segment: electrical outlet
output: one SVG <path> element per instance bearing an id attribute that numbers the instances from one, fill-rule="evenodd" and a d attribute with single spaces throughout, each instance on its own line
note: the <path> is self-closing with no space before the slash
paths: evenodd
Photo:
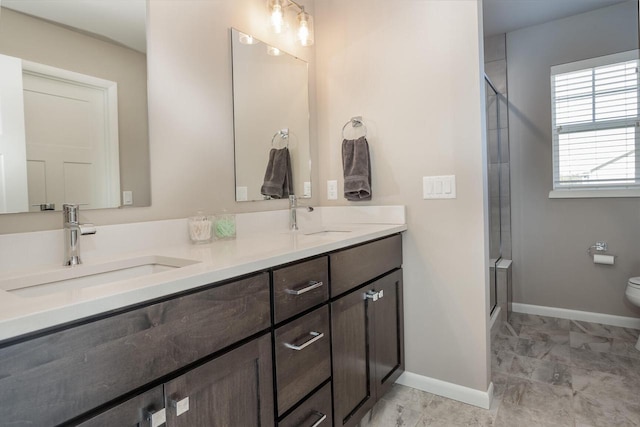
<path id="1" fill-rule="evenodd" d="M 327 196 L 328 200 L 337 200 L 338 196 L 338 189 L 337 180 L 328 180 L 327 183 Z"/>

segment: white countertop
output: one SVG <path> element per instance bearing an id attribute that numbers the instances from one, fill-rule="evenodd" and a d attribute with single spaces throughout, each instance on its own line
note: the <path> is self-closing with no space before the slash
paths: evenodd
<path id="1" fill-rule="evenodd" d="M 98 314 L 151 300 L 288 263 L 407 230 L 406 224 L 349 224 L 339 225 L 350 232 L 308 235 L 279 229 L 269 232 L 240 235 L 235 240 L 219 241 L 203 245 L 193 245 L 186 243 L 155 247 L 128 253 L 93 258 L 74 268 L 80 269 L 115 260 L 152 255 L 187 259 L 199 262 L 187 266 L 149 275 L 72 290 L 61 291 L 41 296 L 21 296 L 0 289 L 0 341 Z M 10 278 L 18 273 L 5 271 L 0 274 L 0 280 Z M 51 272 L 64 267 L 50 266 Z M 38 272 L 47 272 L 46 267 Z"/>

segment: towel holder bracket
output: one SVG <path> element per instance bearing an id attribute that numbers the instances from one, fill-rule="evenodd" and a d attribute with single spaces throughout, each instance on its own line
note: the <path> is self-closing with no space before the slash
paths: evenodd
<path id="1" fill-rule="evenodd" d="M 345 131 L 348 125 L 351 125 L 354 129 L 357 128 L 363 128 L 364 132 L 364 136 L 366 137 L 367 133 L 367 129 L 362 116 L 354 116 L 347 122 L 346 122 L 342 128 L 342 135 L 343 139 L 346 139 L 345 135 Z"/>
<path id="2" fill-rule="evenodd" d="M 271 145 L 273 148 L 275 140 L 278 136 L 281 139 L 286 141 L 286 146 L 288 149 L 289 143 L 289 128 L 283 128 L 276 132 L 273 136 L 271 141 Z"/>

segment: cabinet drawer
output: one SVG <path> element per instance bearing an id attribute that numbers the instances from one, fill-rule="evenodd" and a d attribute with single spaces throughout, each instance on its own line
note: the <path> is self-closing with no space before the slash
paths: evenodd
<path id="1" fill-rule="evenodd" d="M 77 416 L 249 336 L 270 327 L 270 296 L 268 274 L 262 273 L 241 280 L 87 323 L 0 349 L 0 420 L 9 425 L 57 425 Z"/>
<path id="2" fill-rule="evenodd" d="M 322 257 L 278 269 L 273 272 L 274 288 L 274 320 L 278 323 L 327 300 L 329 292 L 328 287 L 328 257 Z"/>
<path id="3" fill-rule="evenodd" d="M 278 408 L 278 415 L 282 414 L 302 398 L 330 377 L 331 372 L 330 359 L 330 344 L 329 307 L 326 305 L 296 320 L 277 329 L 275 333 L 276 381 Z"/>
<path id="4" fill-rule="evenodd" d="M 298 427 L 302 426 L 319 427 L 328 427 L 332 426 L 333 414 L 332 416 L 331 393 L 331 384 L 328 383 L 310 397 L 301 405 L 297 408 L 279 423 L 277 427 Z"/>
<path id="5" fill-rule="evenodd" d="M 331 283 L 331 296 L 335 297 L 402 265 L 402 241 L 400 235 L 395 235 L 390 237 L 334 253 L 330 255 Z"/>

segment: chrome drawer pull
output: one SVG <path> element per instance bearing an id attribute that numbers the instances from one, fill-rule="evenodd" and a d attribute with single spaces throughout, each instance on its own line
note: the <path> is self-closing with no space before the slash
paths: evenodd
<path id="1" fill-rule="evenodd" d="M 180 400 L 172 400 L 170 401 L 172 408 L 173 406 L 176 410 L 176 416 L 179 416 L 189 411 L 189 397 L 186 397 Z"/>
<path id="2" fill-rule="evenodd" d="M 317 427 L 321 424 L 327 419 L 327 415 L 325 414 L 323 414 L 317 411 L 314 411 L 315 415 L 317 415 L 321 417 L 321 418 L 314 423 L 311 427 Z"/>
<path id="3" fill-rule="evenodd" d="M 369 299 L 375 302 L 381 297 L 380 293 L 372 290 L 368 291 L 364 294 L 364 300 Z"/>
<path id="4" fill-rule="evenodd" d="M 155 412 L 148 411 L 144 411 L 146 416 L 146 420 L 150 421 L 150 427 L 160 427 L 166 423 L 166 411 L 164 408 L 160 410 Z"/>
<path id="5" fill-rule="evenodd" d="M 312 338 L 306 341 L 302 344 L 300 345 L 296 345 L 287 343 L 283 344 L 288 348 L 298 351 L 302 350 L 308 346 L 319 340 L 324 337 L 324 334 L 322 333 L 312 331 L 308 334 L 312 336 Z"/>
<path id="6" fill-rule="evenodd" d="M 285 292 L 292 295 L 300 295 L 322 286 L 323 286 L 323 282 L 314 281 L 310 281 L 308 285 L 308 286 L 298 290 L 286 289 Z"/>

